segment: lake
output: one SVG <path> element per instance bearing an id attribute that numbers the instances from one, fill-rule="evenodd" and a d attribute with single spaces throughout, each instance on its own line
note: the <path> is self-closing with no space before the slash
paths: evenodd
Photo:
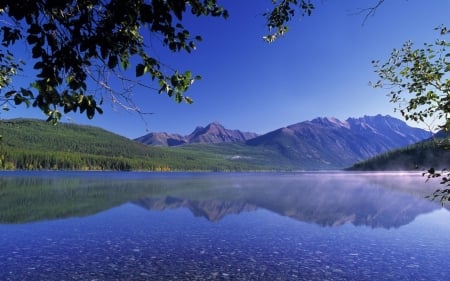
<path id="1" fill-rule="evenodd" d="M 346 173 L 342 172 L 286 173 L 193 173 L 75 172 L 0 172 L 0 280 L 448 280 L 450 275 L 450 213 L 446 207 L 424 198 L 440 185 L 436 182 L 426 183 L 420 173 Z"/>

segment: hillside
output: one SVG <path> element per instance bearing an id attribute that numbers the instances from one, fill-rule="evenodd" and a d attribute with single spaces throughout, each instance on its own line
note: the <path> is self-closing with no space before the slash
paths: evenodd
<path id="1" fill-rule="evenodd" d="M 191 153 L 195 155 L 206 155 L 203 157 L 209 157 L 213 156 L 230 161 L 236 165 L 239 163 L 244 166 L 251 167 L 256 167 L 252 170 L 275 170 L 273 171 L 282 170 L 300 170 L 307 169 L 314 170 L 315 167 L 308 166 L 308 164 L 301 159 L 297 159 L 294 161 L 286 157 L 275 150 L 249 146 L 241 143 L 218 143 L 216 144 L 193 144 L 180 146 L 174 149 Z"/>
<path id="2" fill-rule="evenodd" d="M 351 166 L 348 170 L 361 171 L 375 171 L 408 170 L 413 170 L 417 169 L 422 170 L 428 169 L 432 167 L 436 169 L 449 168 L 450 166 L 450 149 L 449 151 L 450 138 L 448 137 L 438 137 L 434 139 L 430 139 L 405 147 L 387 152 L 357 163 Z"/>
<path id="3" fill-rule="evenodd" d="M 144 145 L 96 127 L 61 123 L 55 126 L 44 121 L 27 119 L 0 120 L 0 134 L 2 138 L 0 142 L 0 166 L 4 169 L 59 169 L 82 170 L 153 170 L 157 171 L 172 170 L 206 170 L 210 171 L 237 170 L 258 170 L 267 168 L 254 164 L 249 164 L 211 153 L 204 151 L 181 150 L 172 148 L 152 147 Z"/>
<path id="4" fill-rule="evenodd" d="M 430 132 L 417 128 L 411 127 L 401 120 L 388 116 L 377 115 L 358 118 L 349 118 L 345 121 L 341 121 L 335 118 L 319 118 L 294 124 L 259 136 L 243 136 L 239 130 L 227 130 L 217 123 L 211 123 L 205 128 L 199 127 L 189 136 L 165 133 L 150 134 L 135 140 L 152 145 L 176 145 L 178 149 L 197 153 L 208 152 L 236 162 L 262 166 L 270 169 L 297 170 L 342 169 L 355 163 L 372 157 L 385 152 L 415 143 L 430 137 Z M 252 137 L 244 142 L 245 137 Z"/>
<path id="5" fill-rule="evenodd" d="M 345 121 L 341 121 L 335 118 L 320 118 L 291 125 L 268 133 L 252 139 L 246 142 L 247 145 L 275 151 L 289 159 L 294 163 L 302 163 L 306 169 L 310 168 L 321 169 L 340 169 L 390 150 L 406 146 L 420 141 L 430 137 L 430 133 L 421 129 L 411 127 L 401 120 L 388 116 L 365 116 L 361 118 L 349 118 Z"/>
<path id="6" fill-rule="evenodd" d="M 4 120 L 0 122 L 0 133 L 3 137 L 0 143 L 0 166 L 4 169 L 48 169 L 83 170 L 140 170 L 163 171 L 237 171 L 342 169 L 386 151 L 405 146 L 425 138 L 429 133 L 423 130 L 410 127 L 400 120 L 387 116 L 365 117 L 357 119 L 350 118 L 343 122 L 333 118 L 320 118 L 299 123 L 267 133 L 244 142 L 236 140 L 241 138 L 238 131 L 234 131 L 235 135 L 225 131 L 215 122 L 204 128 L 197 128 L 191 135 L 191 139 L 200 142 L 170 147 L 145 145 L 96 127 L 60 123 L 55 126 L 44 121 L 27 119 Z"/>

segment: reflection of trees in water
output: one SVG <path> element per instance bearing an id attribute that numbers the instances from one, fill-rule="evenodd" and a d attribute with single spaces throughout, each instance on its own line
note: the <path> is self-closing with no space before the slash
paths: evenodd
<path id="1" fill-rule="evenodd" d="M 396 227 L 410 223 L 418 214 L 430 212 L 441 206 L 423 198 L 428 192 L 426 184 L 420 175 L 368 174 L 321 173 L 261 174 L 223 174 L 156 176 L 137 178 L 117 177 L 99 173 L 100 177 L 79 176 L 75 177 L 8 177 L 0 179 L 1 186 L 0 197 L 0 220 L 4 223 L 13 223 L 38 220 L 90 215 L 130 201 L 149 210 L 163 210 L 177 208 L 188 208 L 195 216 L 204 217 L 212 221 L 217 221 L 230 214 L 237 214 L 262 208 L 297 220 L 325 226 L 335 226 L 347 223 L 387 228 Z"/>
<path id="2" fill-rule="evenodd" d="M 53 219 L 77 216 L 84 216 L 91 215 L 135 199 L 143 197 L 150 193 L 157 194 L 161 192 L 161 188 L 157 181 L 144 183 L 140 180 L 111 179 L 104 175 L 100 177 L 87 177 L 83 176 L 73 177 L 75 176 L 66 177 L 62 176 L 50 177 L 29 176 L 21 177 L 4 177 L 0 179 L 0 223 L 18 223 L 48 219 Z"/>

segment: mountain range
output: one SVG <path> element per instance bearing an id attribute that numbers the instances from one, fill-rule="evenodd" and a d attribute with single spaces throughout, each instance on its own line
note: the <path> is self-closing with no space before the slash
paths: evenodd
<path id="1" fill-rule="evenodd" d="M 353 174 L 350 181 L 338 173 L 330 173 L 321 174 L 321 180 L 317 181 L 316 174 L 312 173 L 302 177 L 288 176 L 276 179 L 271 176 L 254 176 L 250 182 L 244 177 L 229 178 L 224 185 L 220 178 L 216 178 L 213 192 L 206 187 L 202 186 L 205 192 L 199 192 L 199 190 L 179 191 L 184 194 L 173 193 L 166 195 L 147 196 L 131 202 L 148 210 L 164 210 L 182 208 L 188 209 L 197 217 L 202 217 L 210 221 L 216 222 L 230 215 L 262 209 L 303 222 L 313 223 L 324 227 L 339 226 L 348 223 L 367 226 L 374 228 L 397 228 L 410 223 L 419 215 L 429 213 L 440 208 L 438 203 L 424 200 L 424 197 L 432 188 L 423 181 L 411 187 L 408 181 L 397 180 L 394 174 L 382 176 L 378 174 Z M 239 188 L 230 190 L 230 186 L 239 186 Z"/>
<path id="2" fill-rule="evenodd" d="M 276 149 L 282 154 L 294 161 L 301 158 L 307 166 L 319 168 L 335 168 L 347 166 L 351 164 L 377 155 L 381 153 L 409 145 L 431 137 L 431 133 L 425 130 L 408 126 L 405 122 L 390 116 L 376 115 L 378 116 L 366 116 L 359 118 L 349 118 L 345 121 L 341 121 L 335 118 L 319 118 L 278 129 L 245 142 L 248 145 L 262 147 L 271 147 Z"/>
<path id="3" fill-rule="evenodd" d="M 377 228 L 397 228 L 412 222 L 417 216 L 441 209 L 441 204 L 423 198 L 436 188 L 420 178 L 413 179 L 409 176 L 406 180 L 397 174 L 359 173 L 342 176 L 342 173 L 326 172 L 312 172 L 304 173 L 300 176 L 296 173 L 286 173 L 274 175 L 270 173 L 216 174 L 191 175 L 186 173 L 175 175 L 153 175 L 138 173 L 133 174 L 113 173 L 79 173 L 75 172 L 58 176 L 51 174 L 41 174 L 37 176 L 5 176 L 0 179 L 2 194 L 0 198 L 0 223 L 4 224 L 30 222 L 93 215 L 115 207 L 130 204 L 149 210 L 158 211 L 183 208 L 190 210 L 194 216 L 216 222 L 232 215 L 259 210 L 264 210 L 300 221 L 326 227 L 338 226 L 350 223 L 357 226 L 361 225 Z"/>
<path id="4" fill-rule="evenodd" d="M 6 169 L 127 170 L 184 171 L 261 171 L 339 169 L 347 168 L 356 163 L 388 151 L 410 145 L 431 137 L 430 133 L 424 130 L 411 127 L 401 120 L 388 116 L 377 115 L 352 118 L 342 121 L 335 118 L 318 118 L 284 127 L 259 136 L 254 133 L 244 133 L 237 130 L 229 130 L 217 123 L 212 123 L 205 127 L 197 127 L 190 135 L 179 138 L 163 138 L 158 145 L 148 145 L 142 144 L 146 136 L 134 141 L 99 128 L 63 123 L 54 126 L 41 120 L 22 119 L 0 120 L 0 131 L 2 135 L 0 150 L 0 168 Z M 174 136 L 167 132 L 159 136 Z M 178 143 L 177 146 L 167 147 L 173 143 Z M 153 138 L 147 135 L 147 139 Z"/>
<path id="5" fill-rule="evenodd" d="M 238 130 L 230 130 L 225 128 L 220 124 L 216 122 L 212 122 L 205 127 L 198 126 L 191 134 L 184 136 L 177 134 L 162 132 L 153 132 L 135 139 L 135 141 L 145 144 L 155 146 L 176 146 L 185 144 L 204 143 L 228 143 L 244 142 L 257 136 L 259 134 L 248 132 L 242 132 Z"/>
<path id="6" fill-rule="evenodd" d="M 300 169 L 335 169 L 343 168 L 385 152 L 410 145 L 431 137 L 431 133 L 425 130 L 408 126 L 405 122 L 390 116 L 375 115 L 377 116 L 366 116 L 359 118 L 349 118 L 344 121 L 329 117 L 317 118 L 310 121 L 305 121 L 275 130 L 259 136 L 255 133 L 244 133 L 237 130 L 229 130 L 217 123 L 212 123 L 205 127 L 198 127 L 189 135 L 184 137 L 176 134 L 162 133 L 150 133 L 135 140 L 145 144 L 167 146 L 198 143 L 203 144 L 237 143 L 263 151 L 268 151 L 274 155 L 281 155 L 280 165 L 296 167 Z M 250 157 L 247 155 L 233 155 L 237 158 Z"/>

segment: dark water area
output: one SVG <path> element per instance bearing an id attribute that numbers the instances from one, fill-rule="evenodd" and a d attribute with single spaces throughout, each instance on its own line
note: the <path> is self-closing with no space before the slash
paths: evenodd
<path id="1" fill-rule="evenodd" d="M 448 280 L 450 273 L 450 212 L 438 203 L 424 199 L 440 185 L 436 182 L 427 182 L 417 173 L 345 173 L 331 172 L 309 173 L 139 173 L 87 172 L 0 172 L 0 280 Z"/>

